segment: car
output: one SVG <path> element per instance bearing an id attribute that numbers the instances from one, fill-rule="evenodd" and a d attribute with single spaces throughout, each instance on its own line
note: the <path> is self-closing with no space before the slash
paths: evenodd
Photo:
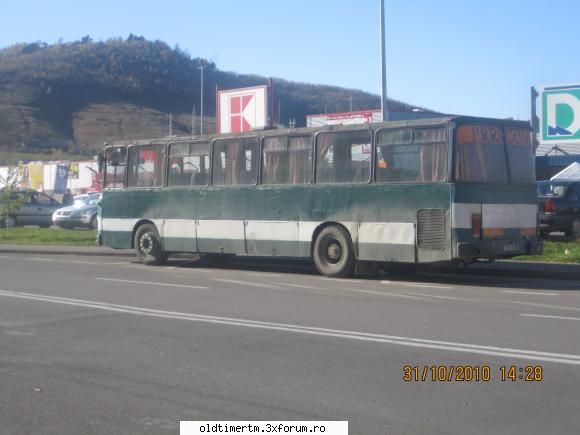
<path id="1" fill-rule="evenodd" d="M 537 182 L 538 189 L 539 209 L 539 224 L 540 234 L 545 236 L 552 232 L 563 232 L 569 237 L 580 237 L 580 180 L 548 180 Z"/>
<path id="2" fill-rule="evenodd" d="M 93 229 L 97 229 L 97 217 L 99 194 L 92 194 L 76 199 L 73 205 L 61 208 L 55 211 L 52 216 L 52 220 L 54 224 L 62 228 L 71 229 L 77 227 L 81 227 Z"/>
<path id="3" fill-rule="evenodd" d="M 43 228 L 49 228 L 52 224 L 52 215 L 54 211 L 61 207 L 61 203 L 46 194 L 30 189 L 19 189 L 14 191 L 14 196 L 20 198 L 23 202 L 19 209 L 12 214 L 6 217 L 0 225 L 10 227 L 14 226 L 37 225 Z"/>

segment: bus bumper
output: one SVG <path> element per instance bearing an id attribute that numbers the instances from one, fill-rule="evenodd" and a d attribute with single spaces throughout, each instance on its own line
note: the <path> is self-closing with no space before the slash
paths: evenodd
<path id="1" fill-rule="evenodd" d="M 480 259 L 508 258 L 521 255 L 541 255 L 543 251 L 543 242 L 535 238 L 531 239 L 507 240 L 482 240 L 475 242 L 457 242 L 455 258 L 463 261 L 470 261 Z"/>

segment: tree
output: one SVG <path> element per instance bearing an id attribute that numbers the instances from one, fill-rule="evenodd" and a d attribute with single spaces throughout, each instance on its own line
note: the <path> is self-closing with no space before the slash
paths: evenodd
<path id="1" fill-rule="evenodd" d="M 7 234 L 8 228 L 15 225 L 14 215 L 26 199 L 25 195 L 18 195 L 17 192 L 24 173 L 22 164 L 13 162 L 8 165 L 7 171 L 5 176 L 0 175 L 0 183 L 3 187 L 0 188 L 0 226 L 4 226 Z"/>

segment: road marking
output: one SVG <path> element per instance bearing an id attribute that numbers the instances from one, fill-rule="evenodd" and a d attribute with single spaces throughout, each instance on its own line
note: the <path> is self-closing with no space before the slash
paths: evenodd
<path id="1" fill-rule="evenodd" d="M 419 293 L 410 292 L 409 294 L 413 295 L 418 296 L 429 298 L 443 299 L 450 300 L 466 301 L 471 302 L 480 302 L 480 301 L 473 299 L 451 296 L 435 295 Z"/>
<path id="2" fill-rule="evenodd" d="M 552 296 L 558 296 L 559 294 L 560 293 L 548 292 L 544 292 L 524 291 L 509 290 L 505 290 L 501 293 L 519 294 L 535 295 Z"/>
<path id="3" fill-rule="evenodd" d="M 99 264 L 108 265 L 122 265 L 131 264 L 131 262 L 127 261 L 125 262 L 107 262 L 101 263 Z"/>
<path id="4" fill-rule="evenodd" d="M 39 261 L 53 261 L 53 259 L 42 258 L 34 257 L 30 257 L 32 258 L 28 258 L 28 260 Z"/>
<path id="5" fill-rule="evenodd" d="M 42 295 L 38 294 L 4 290 L 0 290 L 0 296 L 58 304 L 76 306 L 149 317 L 165 318 L 189 321 L 287 332 L 345 339 L 356 341 L 389 344 L 428 349 L 444 350 L 454 352 L 468 353 L 519 359 L 575 365 L 580 366 L 580 355 L 556 353 L 529 350 L 478 345 L 466 343 L 451 342 L 363 332 L 331 329 L 290 324 L 258 321 L 236 318 L 222 317 L 188 313 L 167 311 L 92 301 Z"/>
<path id="6" fill-rule="evenodd" d="M 238 280 L 220 278 L 216 278 L 213 280 L 228 283 L 237 284 L 246 286 L 250 286 L 266 288 L 275 288 L 275 286 L 271 284 L 258 283 Z"/>
<path id="7" fill-rule="evenodd" d="M 417 300 L 429 300 L 429 299 L 422 297 L 396 293 L 389 293 L 377 291 L 357 289 L 340 289 L 343 291 L 350 291 L 360 293 L 376 295 L 380 296 L 405 298 Z"/>
<path id="8" fill-rule="evenodd" d="M 282 286 L 298 288 L 304 289 L 321 290 L 330 290 L 324 288 L 313 286 L 297 284 L 285 283 L 280 283 Z"/>
<path id="9" fill-rule="evenodd" d="M 529 317 L 548 318 L 556 319 L 569 320 L 573 320 L 580 321 L 580 317 L 574 317 L 558 316 L 548 315 L 530 314 L 520 314 L 520 316 Z"/>
<path id="10" fill-rule="evenodd" d="M 431 284 L 419 283 L 412 282 L 398 281 L 393 282 L 393 281 L 386 280 L 382 280 L 380 284 L 394 285 L 398 284 L 409 287 L 416 287 L 431 288 L 448 289 L 452 289 L 455 287 L 449 286 L 444 286 Z"/>
<path id="11" fill-rule="evenodd" d="M 188 288 L 199 289 L 207 289 L 210 287 L 190 285 L 175 284 L 155 282 L 141 281 L 127 280 L 107 278 L 97 277 L 96 276 L 96 280 L 116 282 L 136 284 L 147 285 L 163 286 L 174 287 Z"/>
<path id="12" fill-rule="evenodd" d="M 334 278 L 324 277 L 320 277 L 320 279 L 328 281 L 335 281 L 345 283 L 361 283 L 364 281 L 354 279 L 340 278 Z"/>
<path id="13" fill-rule="evenodd" d="M 81 261 L 70 261 L 67 263 L 82 264 L 87 264 L 92 265 L 103 264 L 101 263 L 95 262 Z"/>
<path id="14" fill-rule="evenodd" d="M 429 288 L 448 289 L 453 289 L 453 287 L 451 286 L 445 286 L 428 284 L 414 283 L 403 283 L 404 286 L 409 287 L 416 287 Z"/>
<path id="15" fill-rule="evenodd" d="M 256 276 L 269 277 L 277 278 L 282 276 L 283 275 L 270 273 L 252 272 L 245 272 L 246 275 Z"/>

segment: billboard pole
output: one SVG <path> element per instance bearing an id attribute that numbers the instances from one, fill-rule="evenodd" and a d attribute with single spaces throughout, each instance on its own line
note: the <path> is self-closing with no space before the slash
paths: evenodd
<path id="1" fill-rule="evenodd" d="M 384 121 L 388 120 L 388 112 L 386 78 L 386 66 L 385 43 L 385 30 L 384 7 L 384 0 L 380 0 L 380 22 L 381 44 L 381 78 L 382 76 L 381 85 L 381 104 L 383 122 Z"/>

